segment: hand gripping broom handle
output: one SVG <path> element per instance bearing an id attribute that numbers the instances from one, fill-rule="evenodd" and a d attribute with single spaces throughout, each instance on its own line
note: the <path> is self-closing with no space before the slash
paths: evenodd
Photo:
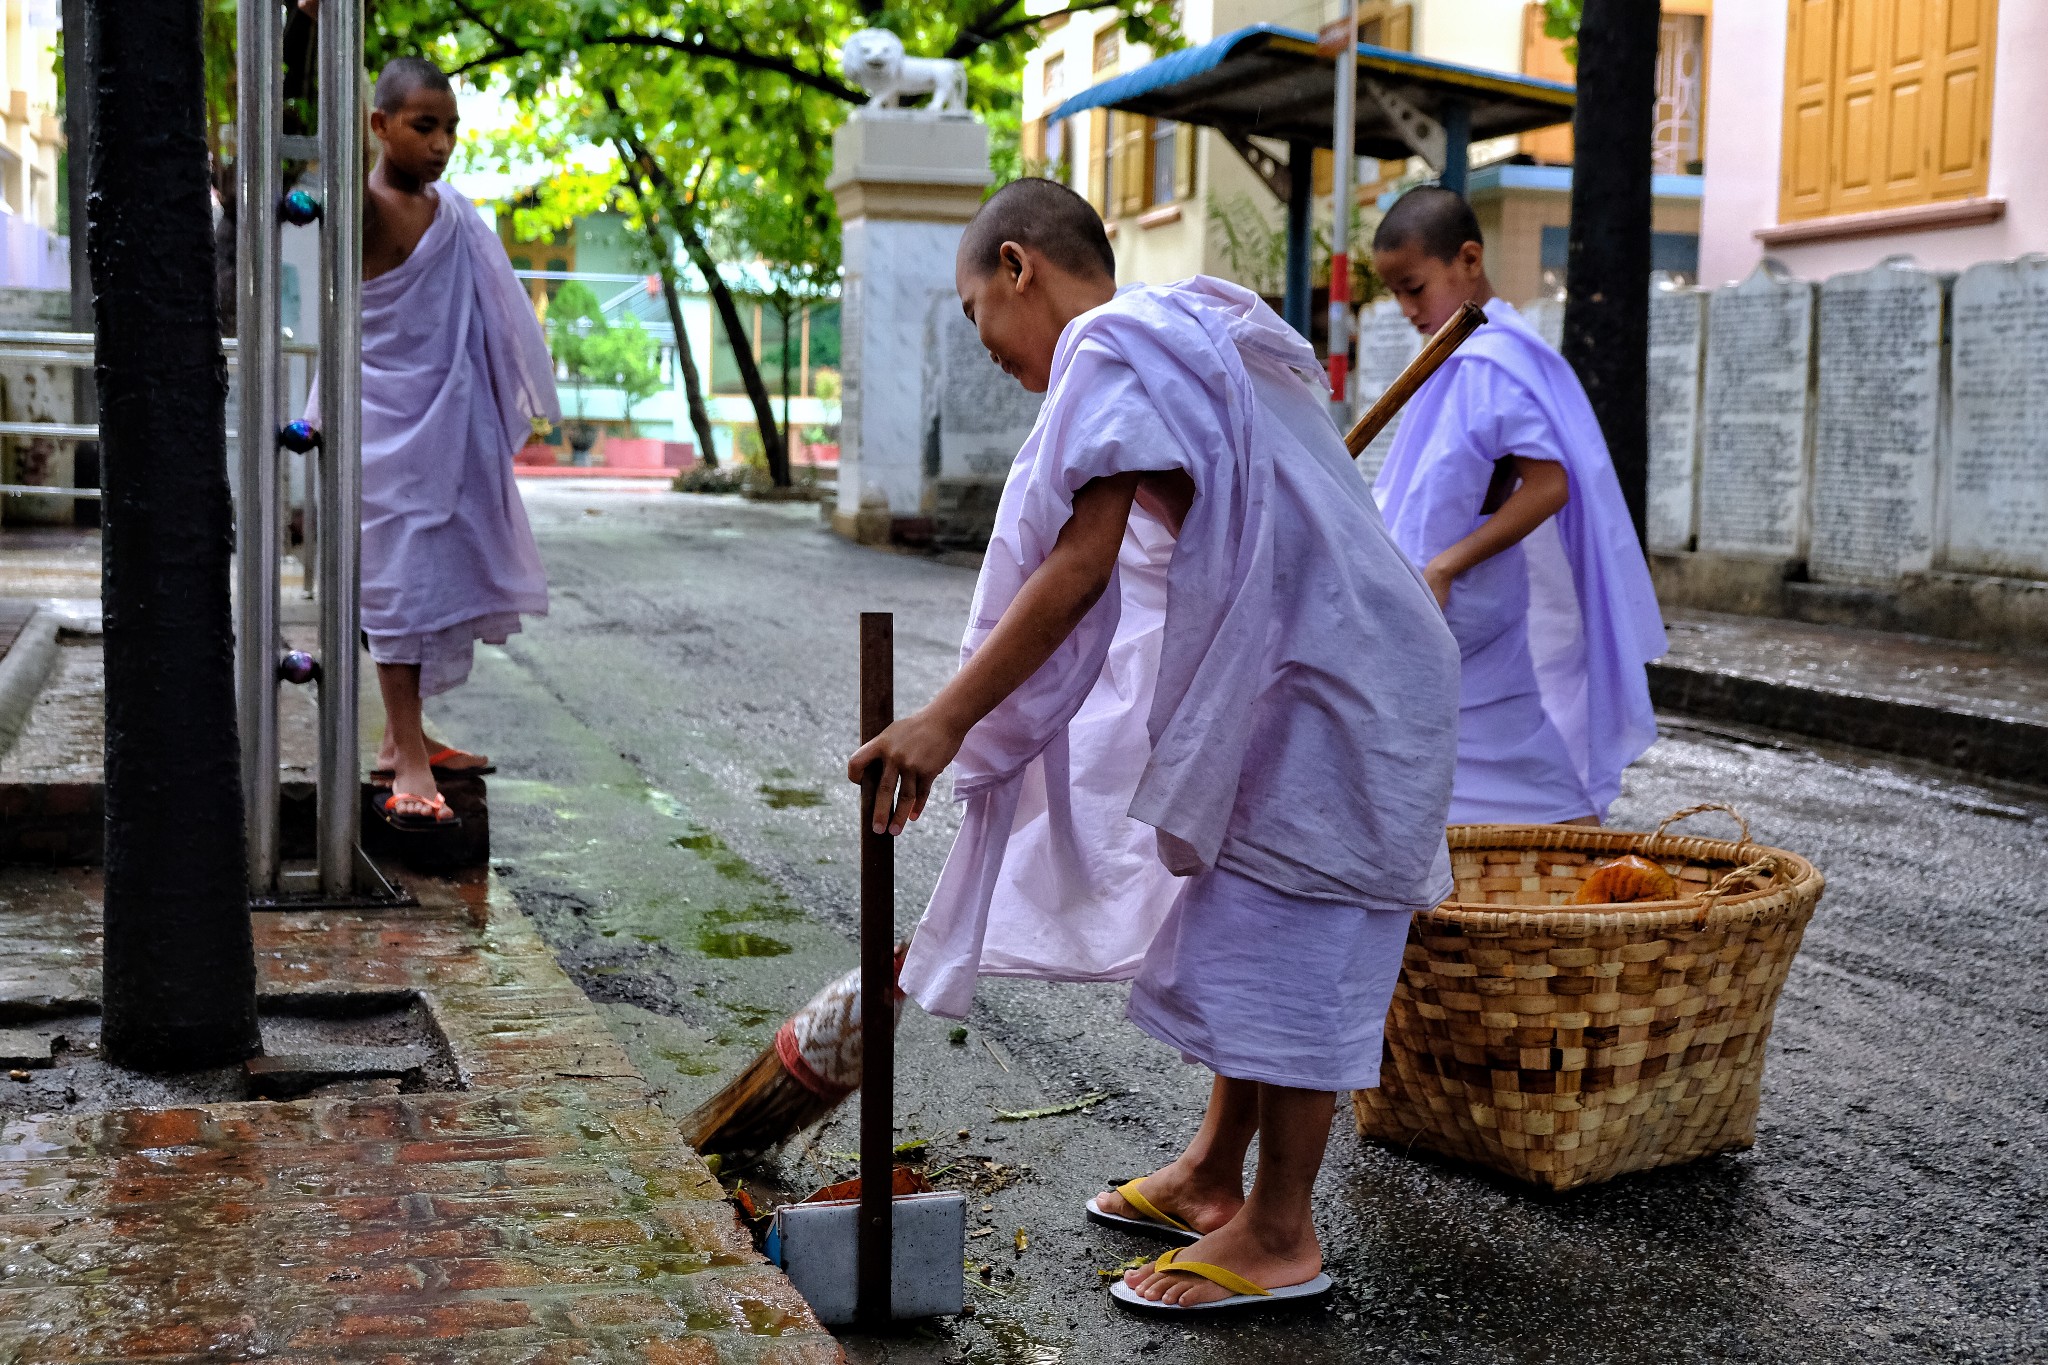
<path id="1" fill-rule="evenodd" d="M 1441 326 L 1395 381 L 1354 425 L 1344 440 L 1350 454 L 1355 459 L 1392 419 L 1411 397 L 1486 319 L 1480 305 L 1467 302 Z"/>

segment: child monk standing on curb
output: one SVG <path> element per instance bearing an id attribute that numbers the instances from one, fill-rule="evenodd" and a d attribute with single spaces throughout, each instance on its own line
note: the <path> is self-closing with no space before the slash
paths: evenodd
<path id="1" fill-rule="evenodd" d="M 979 973 L 1070 980 L 1134 979 L 1127 1017 L 1215 1075 L 1208 1112 L 1190 1147 L 1171 1166 L 1088 1203 L 1094 1219 L 1185 1243 L 1111 1289 L 1128 1308 L 1194 1317 L 1327 1293 L 1310 1203 L 1338 1091 L 1377 1084 L 1383 1026 L 1412 912 L 1439 902 L 1452 887 L 1443 828 L 1455 746 L 1456 649 L 1425 586 L 1389 539 L 1329 417 L 1312 349 L 1249 291 L 1210 278 L 1118 291 L 1104 225 L 1085 201 L 1060 184 L 1027 178 L 998 191 L 967 229 L 957 255 L 956 288 L 992 359 L 1047 403 L 1008 476 L 956 674 L 931 702 L 854 753 L 848 776 L 884 765 L 875 826 L 899 831 L 922 812 L 938 774 L 953 764 L 965 821 L 901 973 L 902 987 L 935 1015 L 964 1017 Z M 1261 1157 L 1248 1195 L 1242 1169 L 1255 1134 Z"/>
<path id="2" fill-rule="evenodd" d="M 394 827 L 414 830 L 458 823 L 435 784 L 435 772 L 490 772 L 489 760 L 437 743 L 423 729 L 422 702 L 467 680 L 477 639 L 499 644 L 520 629 L 520 615 L 547 613 L 545 573 L 513 477 L 512 456 L 531 434 L 534 419 L 560 420 L 550 357 L 536 319 L 499 242 L 467 199 L 439 180 L 452 153 L 459 111 L 447 77 L 426 60 L 400 57 L 384 69 L 376 84 L 370 124 L 382 152 L 366 184 L 363 245 L 362 620 L 379 681 L 388 725 L 376 766 L 391 781 L 377 808 Z"/>
<path id="3" fill-rule="evenodd" d="M 1483 305 L 1488 321 L 1415 393 L 1374 490 L 1394 539 L 1422 570 L 1444 611 L 1462 655 L 1457 775 L 1449 819 L 1459 823 L 1601 823 L 1620 790 L 1622 773 L 1657 737 L 1644 665 L 1666 652 L 1666 639 L 1648 570 L 1597 420 L 1574 372 L 1489 285 L 1478 223 L 1462 196 L 1440 187 L 1409 191 L 1386 212 L 1373 241 L 1374 268 L 1420 333 L 1431 334 L 1466 302 Z"/>

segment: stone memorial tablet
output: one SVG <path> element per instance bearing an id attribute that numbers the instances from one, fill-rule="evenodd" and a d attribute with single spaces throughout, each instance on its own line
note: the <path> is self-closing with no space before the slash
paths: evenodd
<path id="1" fill-rule="evenodd" d="M 963 315 L 956 295 L 937 297 L 928 308 L 923 346 L 924 364 L 920 426 L 925 493 L 924 510 L 934 517 L 936 537 L 947 542 L 985 542 L 1009 468 L 1036 421 L 1042 400 L 993 363 L 974 326 Z"/>
<path id="2" fill-rule="evenodd" d="M 1702 354 L 1704 335 L 1704 295 L 1692 289 L 1653 289 L 1650 300 L 1647 411 L 1648 420 L 1647 541 L 1652 550 L 1686 550 L 1692 548 L 1699 439 Z"/>
<path id="3" fill-rule="evenodd" d="M 1796 558 L 1805 553 L 1813 400 L 1812 376 L 1814 287 L 1766 264 L 1738 284 L 1715 289 L 1708 298 L 1698 492 L 1697 546 L 1701 551 Z"/>
<path id="4" fill-rule="evenodd" d="M 1358 366 L 1355 382 L 1355 414 L 1362 415 L 1387 390 L 1419 352 L 1423 338 L 1401 313 L 1399 304 L 1392 300 L 1381 300 L 1361 310 L 1358 320 Z M 1358 469 L 1369 484 L 1376 478 L 1392 446 L 1402 418 L 1399 412 L 1356 459 Z"/>
<path id="5" fill-rule="evenodd" d="M 1942 477 L 1946 545 L 1938 562 L 1951 570 L 2048 579 L 2048 256 L 2035 255 L 2014 261 L 1982 263 L 1962 272 L 1953 289 L 1952 409 L 1949 450 Z"/>
<path id="6" fill-rule="evenodd" d="M 1895 258 L 1870 269 L 1831 277 L 1819 287 L 1817 404 L 1809 573 L 1819 581 L 1883 587 L 1933 564 L 1936 451 L 1941 437 L 1944 285 L 1940 277 Z"/>

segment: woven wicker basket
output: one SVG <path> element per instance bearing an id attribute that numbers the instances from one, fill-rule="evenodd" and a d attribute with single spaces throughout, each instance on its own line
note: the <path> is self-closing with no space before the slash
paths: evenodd
<path id="1" fill-rule="evenodd" d="M 1535 1185 L 1560 1190 L 1753 1144 L 1768 1033 L 1781 987 L 1822 890 L 1823 878 L 1804 858 L 1751 843 L 1745 821 L 1740 843 L 1667 834 L 1678 819 L 1727 806 L 1705 805 L 1678 812 L 1651 834 L 1569 826 L 1454 825 L 1449 832 L 1457 898 L 1415 916 L 1389 1018 L 1380 1087 L 1353 1094 L 1359 1132 L 1374 1140 L 1471 1161 Z M 1664 865 L 1691 894 L 1678 901 L 1576 906 L 1569 902 L 1596 865 L 1630 852 Z"/>

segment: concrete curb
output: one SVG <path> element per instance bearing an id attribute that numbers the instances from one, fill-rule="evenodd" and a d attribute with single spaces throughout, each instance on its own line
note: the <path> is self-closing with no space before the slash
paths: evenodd
<path id="1" fill-rule="evenodd" d="M 53 613 L 39 607 L 22 628 L 12 646 L 0 660 L 0 754 L 5 754 L 18 736 L 38 695 L 47 681 L 56 657 L 59 620 Z"/>
<path id="2" fill-rule="evenodd" d="M 2048 784 L 2048 722 L 1951 710 L 1879 695 L 1790 684 L 1769 678 L 1664 662 L 1647 666 L 1652 702 L 1660 709 L 1703 719 L 1735 722 L 1814 739 L 1943 765 L 1980 777 L 2039 785 Z"/>

